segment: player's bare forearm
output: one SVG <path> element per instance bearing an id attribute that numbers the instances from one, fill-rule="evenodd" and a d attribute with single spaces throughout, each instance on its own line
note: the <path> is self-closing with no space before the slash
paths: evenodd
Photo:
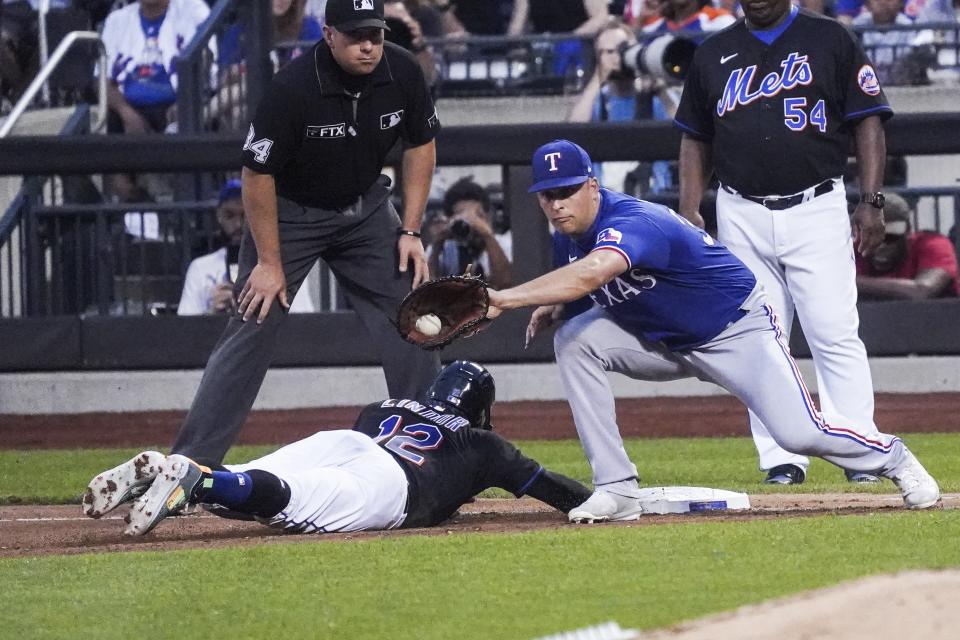
<path id="1" fill-rule="evenodd" d="M 275 182 L 273 175 L 259 173 L 245 167 L 242 171 L 242 197 L 247 221 L 257 249 L 258 261 L 265 264 L 281 265 L 277 211 L 277 200 Z"/>
<path id="2" fill-rule="evenodd" d="M 626 260 L 617 252 L 606 250 L 596 250 L 579 260 L 521 285 L 500 291 L 490 291 L 490 305 L 502 310 L 532 306 L 555 305 L 577 300 L 598 289 L 628 268 Z"/>
<path id="3" fill-rule="evenodd" d="M 427 203 L 436 162 L 436 155 L 435 142 L 431 141 L 420 146 L 408 148 L 403 152 L 402 163 L 402 176 L 403 208 L 402 223 L 404 228 L 413 231 L 420 231 L 422 217 Z"/>
<path id="4" fill-rule="evenodd" d="M 575 507 L 581 504 L 589 498 L 591 493 L 585 486 L 578 482 L 561 474 L 544 469 L 528 489 L 526 494 L 541 501 L 562 512 L 566 513 Z"/>
<path id="5" fill-rule="evenodd" d="M 858 170 L 858 178 L 861 192 L 871 193 L 881 190 L 883 182 L 883 177 L 886 154 L 885 135 L 880 116 L 870 116 L 860 121 L 854 128 L 855 148 Z"/>
<path id="6" fill-rule="evenodd" d="M 700 203 L 712 170 L 712 147 L 711 143 L 698 140 L 684 133 L 682 138 L 679 157 L 679 175 L 680 183 L 679 206 L 679 213 L 701 228 L 705 225 L 699 212 Z"/>
<path id="7" fill-rule="evenodd" d="M 862 120 L 855 126 L 854 131 L 859 180 L 861 193 L 871 194 L 881 189 L 886 152 L 884 131 L 879 116 L 870 116 Z M 868 204 L 860 203 L 855 210 L 853 216 L 854 230 L 857 243 L 856 249 L 861 255 L 868 256 L 878 247 L 883 240 L 885 226 L 882 209 L 878 209 Z"/>

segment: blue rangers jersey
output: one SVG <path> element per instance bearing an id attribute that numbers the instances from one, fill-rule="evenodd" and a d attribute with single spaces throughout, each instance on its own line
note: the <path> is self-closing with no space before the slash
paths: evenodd
<path id="1" fill-rule="evenodd" d="M 745 314 L 741 307 L 756 285 L 756 279 L 751 271 L 723 245 L 665 206 L 640 200 L 606 189 L 601 189 L 601 205 L 593 225 L 580 238 L 572 238 L 558 233 L 554 234 L 554 256 L 557 267 L 573 262 L 596 250 L 614 251 L 623 256 L 629 266 L 626 271 L 589 296 L 592 302 L 604 307 L 621 327 L 648 341 L 660 342 L 673 351 L 688 350 L 708 342 Z"/>

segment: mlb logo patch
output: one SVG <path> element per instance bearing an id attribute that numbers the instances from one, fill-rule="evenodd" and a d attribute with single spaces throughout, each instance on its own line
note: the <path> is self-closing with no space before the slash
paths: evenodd
<path id="1" fill-rule="evenodd" d="M 380 124 L 381 130 L 389 129 L 395 126 L 401 122 L 404 111 L 400 110 L 390 113 L 381 115 L 380 120 Z"/>
<path id="2" fill-rule="evenodd" d="M 869 65 L 863 65 L 858 72 L 857 80 L 860 88 L 865 94 L 872 96 L 876 96 L 880 94 L 880 84 L 874 69 Z"/>
<path id="3" fill-rule="evenodd" d="M 356 11 L 367 10 L 374 10 L 373 0 L 354 0 L 353 4 Z"/>
<path id="4" fill-rule="evenodd" d="M 597 237 L 596 243 L 607 242 L 613 242 L 619 245 L 622 240 L 622 233 L 612 228 L 607 228 L 600 232 Z"/>

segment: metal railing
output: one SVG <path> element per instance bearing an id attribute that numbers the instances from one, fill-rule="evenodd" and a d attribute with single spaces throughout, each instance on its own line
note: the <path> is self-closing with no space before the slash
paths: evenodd
<path id="1" fill-rule="evenodd" d="M 17 317 L 31 314 L 30 296 L 37 290 L 36 272 L 30 252 L 30 241 L 36 235 L 33 227 L 34 219 L 29 212 L 34 203 L 44 200 L 56 203 L 57 199 L 49 187 L 53 180 L 48 176 L 30 176 L 25 177 L 18 193 L 9 207 L 0 216 L 0 317 Z M 90 109 L 88 105 L 79 105 L 61 129 L 61 135 L 72 135 L 88 132 L 90 123 Z"/>
<path id="2" fill-rule="evenodd" d="M 0 139 L 6 137 L 67 53 L 76 42 L 94 42 L 98 48 L 100 69 L 99 74 L 98 109 L 97 118 L 91 128 L 93 132 L 99 132 L 104 126 L 107 116 L 107 84 L 109 76 L 108 63 L 105 48 L 99 34 L 91 31 L 76 31 L 68 34 L 54 51 L 49 60 L 30 84 L 7 117 L 0 129 Z"/>
<path id="3" fill-rule="evenodd" d="M 182 133 L 193 133 L 218 130 L 231 131 L 246 127 L 248 120 L 273 74 L 269 53 L 272 34 L 272 12 L 269 0 L 218 0 L 207 19 L 177 59 L 178 80 L 177 99 L 178 130 Z M 221 41 L 233 29 L 232 35 L 242 49 L 242 60 L 223 65 L 215 59 L 211 42 Z"/>
<path id="4" fill-rule="evenodd" d="M 213 212 L 217 203 L 213 201 L 172 203 L 133 203 L 105 205 L 42 205 L 30 209 L 29 224 L 17 240 L 27 259 L 19 272 L 11 262 L 5 270 L 8 282 L 0 282 L 0 316 L 18 315 L 16 305 L 9 301 L 13 278 L 22 277 L 29 293 L 25 315 L 38 316 L 73 314 L 92 314 L 104 316 L 151 315 L 176 312 L 187 268 L 193 258 L 210 252 L 219 246 L 218 229 Z M 913 229 L 936 230 L 945 235 L 960 221 L 960 187 L 934 187 L 930 188 L 888 188 L 915 203 Z M 320 291 L 309 294 L 321 300 L 320 311 L 338 311 L 346 308 L 330 271 L 321 264 Z M 651 199 L 675 206 L 670 193 L 662 193 Z M 0 255 L 10 262 L 12 254 Z"/>

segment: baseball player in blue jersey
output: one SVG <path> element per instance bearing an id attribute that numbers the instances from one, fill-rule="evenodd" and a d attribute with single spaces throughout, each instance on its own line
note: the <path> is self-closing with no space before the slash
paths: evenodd
<path id="1" fill-rule="evenodd" d="M 860 425 L 820 413 L 814 405 L 787 346 L 780 320 L 750 270 L 721 244 L 668 208 L 599 187 L 587 152 L 571 141 L 557 140 L 538 148 L 533 155 L 534 192 L 545 215 L 555 229 L 555 270 L 519 286 L 490 293 L 491 319 L 508 309 L 537 305 L 527 330 L 528 340 L 562 311 L 560 304 L 576 303 L 580 312 L 560 326 L 554 339 L 556 357 L 576 427 L 593 472 L 594 494 L 568 515 L 575 522 L 636 519 L 640 514 L 637 470 L 625 452 L 615 417 L 615 401 L 606 373 L 612 371 L 643 380 L 666 380 L 693 377 L 716 383 L 731 392 L 762 419 L 777 443 L 790 452 L 818 456 L 847 469 L 876 473 L 895 481 L 908 508 L 927 508 L 939 502 L 939 486 L 898 437 L 865 431 Z"/>
<path id="2" fill-rule="evenodd" d="M 788 337 L 796 310 L 813 357 L 822 407 L 876 435 L 872 381 L 865 348 L 858 335 L 854 251 L 842 176 L 853 137 L 858 164 L 860 200 L 852 218 L 859 252 L 867 256 L 884 237 L 882 184 L 885 149 L 882 121 L 893 115 L 873 68 L 855 36 L 834 20 L 792 6 L 789 0 L 751 0 L 742 4 L 746 18 L 707 39 L 697 50 L 687 76 L 675 123 L 684 133 L 680 154 L 680 213 L 702 227 L 698 206 L 712 171 L 721 182 L 717 195 L 718 238 L 758 276 Z M 768 432 L 768 425 L 753 411 L 749 421 L 767 483 L 802 483 L 810 460 L 783 449 Z M 851 481 L 878 481 L 868 475 L 847 472 Z"/>

